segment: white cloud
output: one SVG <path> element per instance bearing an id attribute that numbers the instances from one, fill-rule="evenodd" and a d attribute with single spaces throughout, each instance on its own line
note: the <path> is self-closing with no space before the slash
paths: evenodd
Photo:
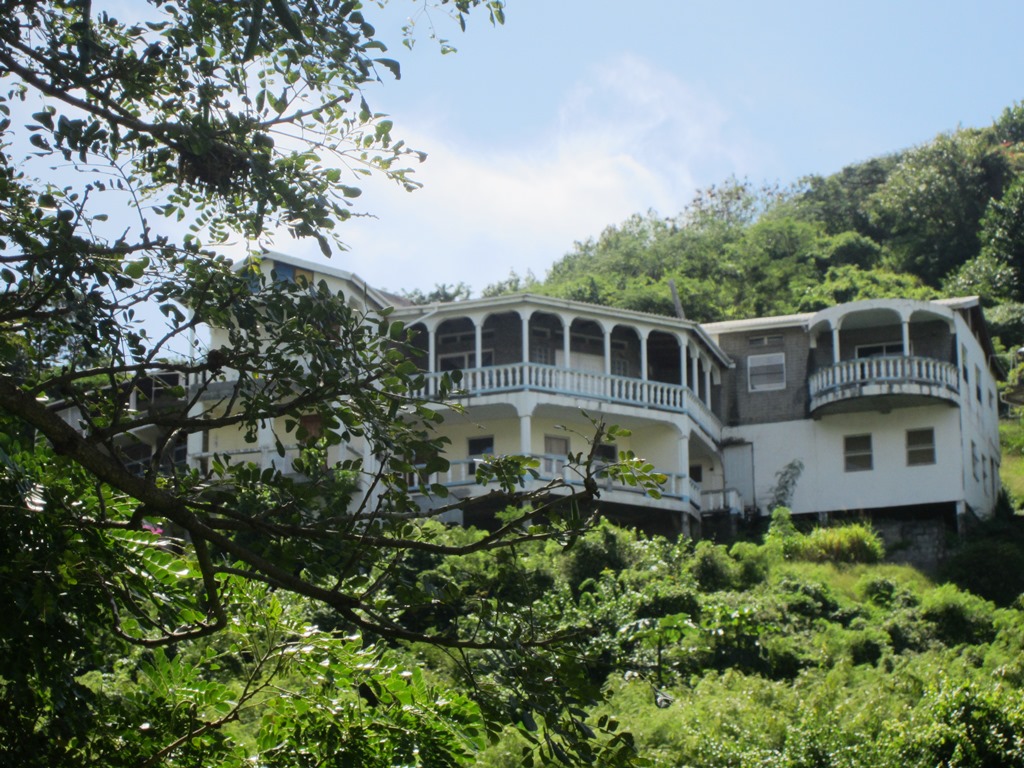
<path id="1" fill-rule="evenodd" d="M 506 276 L 512 268 L 522 275 L 528 269 L 540 276 L 578 240 L 592 236 L 632 214 L 652 208 L 667 216 L 679 212 L 697 189 L 748 169 L 753 153 L 735 149 L 746 143 L 717 102 L 637 57 L 624 57 L 604 63 L 569 91 L 558 114 L 537 116 L 552 127 L 546 139 L 534 145 L 509 147 L 454 142 L 444 135 L 443 121 L 434 121 L 430 131 L 416 135 L 403 132 L 410 145 L 429 150 L 429 161 L 416 171 L 425 188 L 411 195 L 373 182 L 362 199 L 378 219 L 354 221 L 345 225 L 344 235 L 352 250 L 335 261 L 375 285 L 395 289 L 430 288 L 436 283 L 467 282 L 477 290 Z"/>

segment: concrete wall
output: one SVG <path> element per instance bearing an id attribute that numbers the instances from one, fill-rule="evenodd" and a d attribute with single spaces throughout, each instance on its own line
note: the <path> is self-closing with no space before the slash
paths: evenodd
<path id="1" fill-rule="evenodd" d="M 721 347 L 735 362 L 735 368 L 725 372 L 723 391 L 723 421 L 728 425 L 785 422 L 806 417 L 808 407 L 809 393 L 807 384 L 808 372 L 809 339 L 802 327 L 723 333 L 718 340 Z M 748 359 L 753 356 L 782 352 L 785 356 L 785 388 L 763 391 L 750 391 L 748 379 Z M 781 337 L 778 343 L 751 347 L 751 339 Z"/>
<path id="2" fill-rule="evenodd" d="M 776 424 L 751 425 L 726 429 L 726 437 L 753 444 L 755 499 L 744 499 L 745 504 L 757 503 L 763 510 L 777 481 L 776 474 L 794 459 L 805 464 L 790 505 L 796 514 L 858 510 L 955 501 L 963 498 L 960 446 L 960 427 L 958 410 L 946 405 L 905 408 L 888 414 L 869 412 L 828 416 L 816 421 L 808 419 Z M 933 465 L 907 466 L 906 430 L 934 428 L 936 461 Z M 848 435 L 871 435 L 873 466 L 871 470 L 847 472 L 844 467 L 844 438 Z M 750 486 L 746 477 L 737 479 L 735 487 Z M 734 486 L 727 476 L 726 485 Z"/>

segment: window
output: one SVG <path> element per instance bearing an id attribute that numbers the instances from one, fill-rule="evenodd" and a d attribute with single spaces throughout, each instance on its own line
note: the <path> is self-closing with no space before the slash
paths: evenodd
<path id="1" fill-rule="evenodd" d="M 629 376 L 629 361 L 624 356 L 616 355 L 611 358 L 611 374 L 619 376 Z"/>
<path id="2" fill-rule="evenodd" d="M 459 344 L 474 345 L 476 336 L 475 330 L 467 330 L 469 331 L 451 332 L 438 334 L 437 343 L 439 347 L 452 346 Z M 481 333 L 481 339 L 486 340 L 494 339 L 494 330 L 485 328 Z"/>
<path id="3" fill-rule="evenodd" d="M 976 445 L 974 441 L 971 441 L 971 448 L 972 472 L 975 480 L 979 479 L 978 465 L 979 459 Z"/>
<path id="4" fill-rule="evenodd" d="M 598 444 L 594 453 L 595 459 L 598 463 L 605 464 L 616 463 L 619 459 L 619 452 L 616 444 L 606 443 Z"/>
<path id="5" fill-rule="evenodd" d="M 304 435 L 303 441 L 308 444 L 314 443 L 323 434 L 322 420 L 319 414 L 309 414 L 300 416 L 300 429 Z"/>
<path id="6" fill-rule="evenodd" d="M 747 359 L 748 377 L 748 390 L 752 392 L 775 390 L 785 388 L 785 353 L 772 353 L 752 356 Z"/>
<path id="7" fill-rule="evenodd" d="M 313 285 L 313 272 L 309 270 L 278 262 L 274 262 L 272 269 L 272 273 L 275 280 L 282 283 L 293 283 L 302 286 Z"/>
<path id="8" fill-rule="evenodd" d="M 974 369 L 975 379 L 975 389 L 976 399 L 978 403 L 981 403 L 982 399 L 981 372 L 979 367 L 975 365 Z"/>
<path id="9" fill-rule="evenodd" d="M 907 466 L 913 466 L 928 465 L 935 464 L 935 454 L 934 431 L 931 427 L 924 429 L 908 430 L 906 434 L 906 444 Z"/>
<path id="10" fill-rule="evenodd" d="M 859 359 L 888 356 L 903 356 L 903 346 L 902 341 L 894 341 L 876 344 L 864 345 L 858 345 L 855 350 L 855 356 Z"/>
<path id="11" fill-rule="evenodd" d="M 471 457 L 477 457 L 487 455 L 493 455 L 494 451 L 494 440 L 493 436 L 485 436 L 485 437 L 468 438 L 468 455 Z"/>
<path id="12" fill-rule="evenodd" d="M 530 356 L 531 362 L 547 365 L 555 365 L 555 348 L 548 346 L 533 346 L 530 351 Z"/>
<path id="13" fill-rule="evenodd" d="M 782 334 L 776 335 L 759 336 L 749 337 L 748 342 L 749 346 L 753 348 L 781 345 L 783 340 Z"/>
<path id="14" fill-rule="evenodd" d="M 566 458 L 569 452 L 569 439 L 565 437 L 544 436 L 544 449 L 543 470 L 546 475 L 551 476 L 560 475 L 562 470 L 566 463 Z"/>
<path id="15" fill-rule="evenodd" d="M 443 372 L 457 370 L 466 370 L 475 368 L 476 356 L 474 352 L 458 352 L 460 353 L 438 354 L 438 370 Z M 483 367 L 493 366 L 493 350 L 483 350 L 482 353 Z"/>
<path id="16" fill-rule="evenodd" d="M 873 470 L 872 442 L 870 433 L 865 435 L 853 435 L 844 437 L 844 467 L 846 472 L 866 471 Z"/>

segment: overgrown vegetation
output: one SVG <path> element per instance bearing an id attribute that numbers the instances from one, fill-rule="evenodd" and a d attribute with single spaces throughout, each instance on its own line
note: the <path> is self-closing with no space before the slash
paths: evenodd
<path id="1" fill-rule="evenodd" d="M 1002 600 L 1003 608 L 951 583 L 934 584 L 913 568 L 875 562 L 881 553 L 877 536 L 863 524 L 797 532 L 785 510 L 778 512 L 764 541 L 722 545 L 647 539 L 604 523 L 579 541 L 560 568 L 551 544 L 522 547 L 514 562 L 468 561 L 458 575 L 464 581 L 489 584 L 506 599 L 532 603 L 535 610 L 559 614 L 567 630 L 586 633 L 585 669 L 591 684 L 602 688 L 607 700 L 593 719 L 632 732 L 640 756 L 654 766 L 841 766 L 845 767 L 1024 766 L 1024 613 L 1020 601 Z M 496 768 L 518 766 L 532 740 L 541 738 L 538 723 L 526 720 L 476 756 L 476 764 Z M 963 551 L 964 568 L 989 569 L 985 547 Z"/>

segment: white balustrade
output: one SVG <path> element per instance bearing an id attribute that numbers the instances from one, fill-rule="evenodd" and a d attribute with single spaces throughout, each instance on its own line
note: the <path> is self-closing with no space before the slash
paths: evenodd
<path id="1" fill-rule="evenodd" d="M 710 408 L 686 386 L 578 370 L 571 370 L 554 366 L 534 363 L 515 363 L 464 370 L 457 389 L 467 395 L 481 395 L 511 391 L 530 390 L 579 397 L 583 397 L 677 413 L 686 413 L 706 432 L 716 440 L 720 434 L 721 424 Z M 420 395 L 429 397 L 437 394 L 440 373 L 425 374 L 425 385 Z"/>
<path id="2" fill-rule="evenodd" d="M 954 364 L 932 358 L 891 356 L 848 360 L 822 369 L 812 374 L 809 380 L 809 389 L 813 408 L 815 398 L 841 399 L 842 390 L 875 384 L 899 385 L 903 384 L 942 388 L 953 394 L 958 393 L 958 380 L 957 369 Z"/>

